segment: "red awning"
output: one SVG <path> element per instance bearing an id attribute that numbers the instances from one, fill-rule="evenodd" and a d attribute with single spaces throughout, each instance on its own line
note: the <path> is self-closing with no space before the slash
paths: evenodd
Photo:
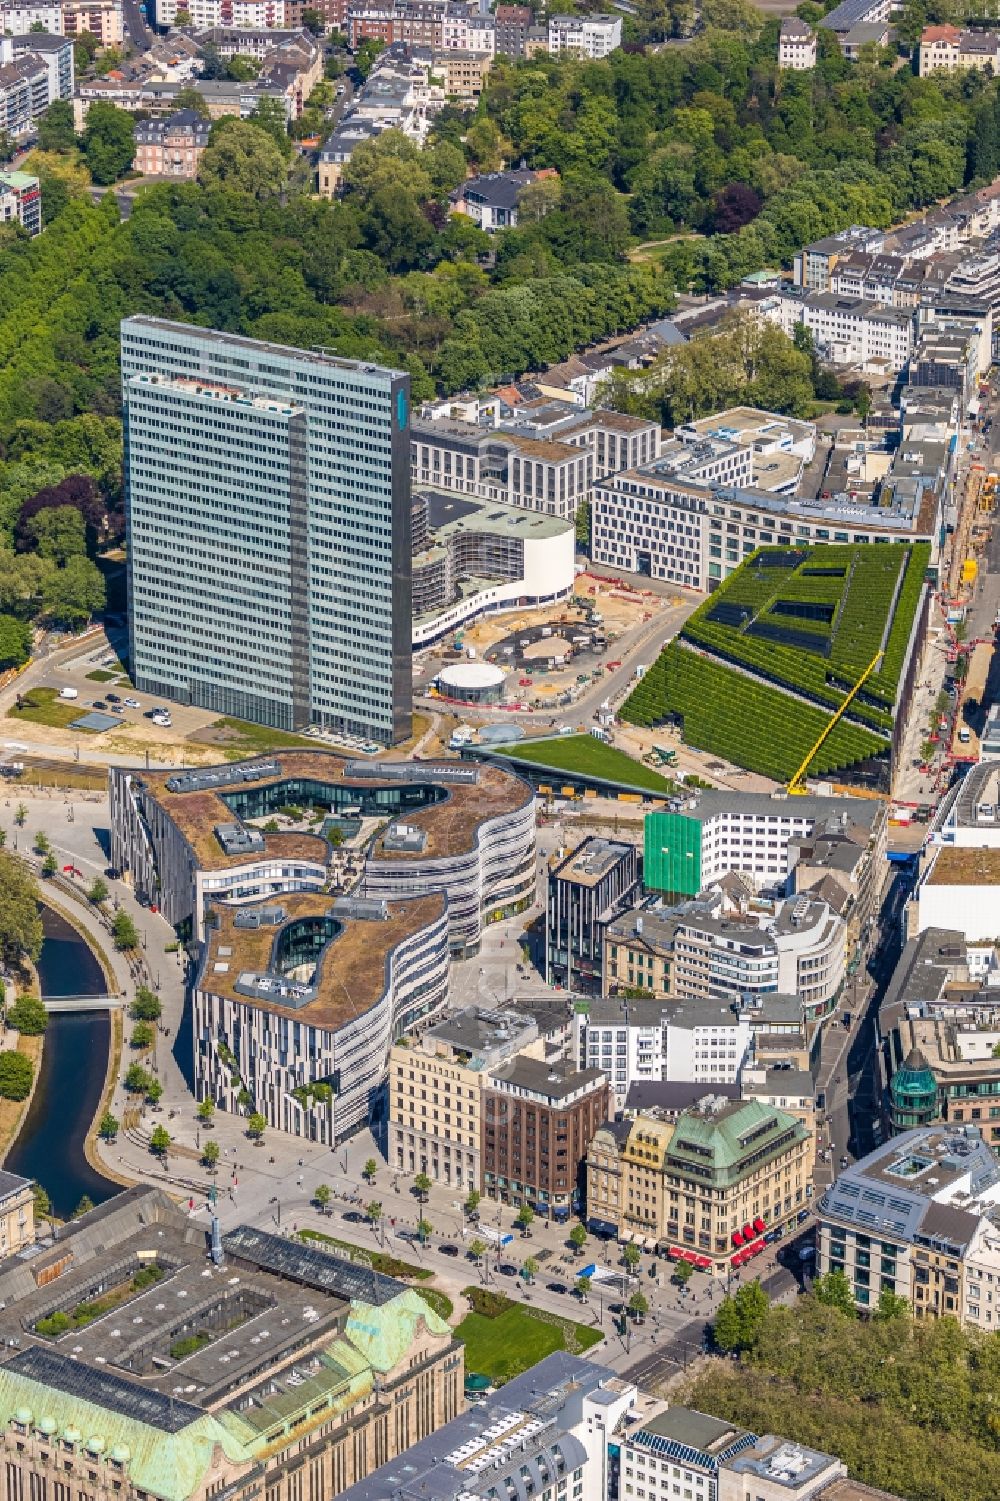
<path id="1" fill-rule="evenodd" d="M 754 1239 L 754 1226 L 749 1222 L 744 1225 L 742 1233 L 744 1240 L 749 1243 Z"/>
<path id="2" fill-rule="evenodd" d="M 703 1270 L 711 1269 L 712 1263 L 711 1258 L 699 1254 L 695 1259 L 694 1263 L 697 1268 Z"/>
<path id="3" fill-rule="evenodd" d="M 677 1260 L 683 1258 L 685 1254 L 684 1250 L 680 1247 L 676 1246 L 670 1246 L 667 1253 L 668 1259 Z"/>
<path id="4" fill-rule="evenodd" d="M 762 1234 L 767 1229 L 765 1218 L 758 1216 L 753 1220 L 753 1228 L 758 1234 Z"/>
<path id="5" fill-rule="evenodd" d="M 753 1242 L 747 1249 L 747 1256 L 755 1256 L 765 1250 L 765 1243 L 762 1238 Z"/>
<path id="6" fill-rule="evenodd" d="M 697 1253 L 689 1249 L 685 1249 L 682 1254 L 683 1259 L 693 1264 L 696 1264 L 699 1258 Z"/>
<path id="7" fill-rule="evenodd" d="M 738 1266 L 743 1262 L 743 1253 L 737 1251 L 731 1258 L 731 1265 Z"/>
<path id="8" fill-rule="evenodd" d="M 732 1242 L 734 1246 L 741 1246 L 743 1243 L 743 1234 L 738 1230 L 732 1232 Z"/>

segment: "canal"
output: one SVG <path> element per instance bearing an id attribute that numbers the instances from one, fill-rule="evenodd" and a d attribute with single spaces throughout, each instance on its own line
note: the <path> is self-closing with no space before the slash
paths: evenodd
<path id="1" fill-rule="evenodd" d="M 90 1165 L 83 1150 L 86 1135 L 101 1102 L 111 1038 L 110 1014 L 105 1011 L 52 1014 L 46 1033 L 40 1074 L 25 1121 L 5 1163 L 7 1169 L 38 1181 L 48 1193 L 55 1216 L 67 1219 L 85 1194 L 97 1205 L 121 1190 L 119 1185 L 105 1178 Z M 103 971 L 93 952 L 72 926 L 50 909 L 42 908 L 43 946 L 37 967 L 43 996 L 105 994 L 106 986 Z"/>

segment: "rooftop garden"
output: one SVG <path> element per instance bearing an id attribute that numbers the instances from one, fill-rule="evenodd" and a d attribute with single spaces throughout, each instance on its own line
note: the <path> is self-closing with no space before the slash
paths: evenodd
<path id="1" fill-rule="evenodd" d="M 676 790 L 675 784 L 667 778 L 635 761 L 629 755 L 587 733 L 581 733 L 547 739 L 530 740 L 503 747 L 503 755 L 517 761 L 585 777 L 592 777 L 668 796 Z"/>

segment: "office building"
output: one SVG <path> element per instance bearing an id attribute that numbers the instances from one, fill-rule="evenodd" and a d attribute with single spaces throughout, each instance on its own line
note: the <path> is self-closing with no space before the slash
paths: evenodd
<path id="1" fill-rule="evenodd" d="M 591 1139 L 610 1113 L 610 1094 L 605 1074 L 595 1069 L 578 1070 L 564 1059 L 548 1060 L 520 1054 L 490 1068 L 482 1084 L 482 1154 L 484 1194 L 514 1206 L 530 1205 L 536 1212 L 560 1223 L 579 1210 L 583 1199 L 583 1169 Z"/>
<path id="2" fill-rule="evenodd" d="M 884 877 L 887 828 L 887 807 L 877 800 L 845 797 L 771 795 L 703 790 L 669 811 L 649 813 L 644 820 L 644 879 L 646 887 L 672 898 L 695 895 L 733 871 L 749 878 L 755 891 L 778 896 L 791 889 L 809 889 L 835 861 L 822 862 L 836 844 L 860 851 L 850 862 L 850 877 L 866 921 L 871 917 L 872 887 L 880 888 Z M 794 873 L 801 861 L 804 867 L 796 887 Z"/>
<path id="3" fill-rule="evenodd" d="M 467 1193 L 482 1186 L 482 1085 L 488 1069 L 515 1054 L 541 1055 L 538 1025 L 531 1016 L 515 1010 L 475 1007 L 448 1017 L 427 1028 L 418 1037 L 402 1036 L 391 1051 L 389 1066 L 389 1127 L 388 1164 L 394 1171 L 411 1175 L 424 1173 L 434 1181 Z"/>
<path id="4" fill-rule="evenodd" d="M 289 731 L 314 723 L 387 745 L 408 737 L 411 723 L 410 630 L 409 376 L 402 372 L 140 316 L 122 324 L 122 367 L 126 441 L 125 489 L 131 669 L 137 689 Z"/>
<path id="5" fill-rule="evenodd" d="M 572 852 L 552 864 L 549 868 L 546 921 L 545 976 L 547 984 L 557 982 L 569 989 L 600 988 L 604 932 L 610 922 L 627 906 L 638 885 L 638 852 L 632 844 L 590 836 Z"/>
<path id="6" fill-rule="evenodd" d="M 0 1170 L 0 1259 L 14 1256 L 35 1243 L 35 1230 L 33 1181 L 4 1170 Z"/>
<path id="7" fill-rule="evenodd" d="M 393 1040 L 428 1024 L 445 1006 L 450 965 L 446 900 L 441 891 L 393 902 L 301 892 L 266 903 L 214 908 L 194 989 L 193 1016 L 196 1095 L 238 1115 L 248 1096 L 272 1128 L 331 1146 L 366 1126 L 376 1130 L 387 1117 L 386 1083 Z"/>
<path id="8" fill-rule="evenodd" d="M 551 604 L 572 594 L 575 582 L 575 530 L 571 522 L 467 496 L 424 491 L 414 494 L 412 520 L 413 649 L 425 647 L 480 617 L 505 610 Z"/>
<path id="9" fill-rule="evenodd" d="M 606 999 L 579 1003 L 574 1013 L 575 1055 L 580 1067 L 600 1068 L 608 1077 L 618 1110 L 623 1108 L 633 1085 L 663 1081 L 694 1083 L 703 1087 L 735 1082 L 752 1043 L 752 1014 L 749 1008 L 740 1011 L 730 1003 L 708 999 L 666 1001 L 637 998 L 628 1000 Z"/>
<path id="10" fill-rule="evenodd" d="M 244 1225 L 221 1235 L 214 1221 L 211 1256 L 206 1254 L 207 1226 L 194 1222 L 159 1187 L 139 1186 L 66 1225 L 29 1260 L 8 1257 L 0 1268 L 5 1358 L 0 1367 L 0 1439 L 10 1494 L 60 1496 L 82 1483 L 90 1496 L 152 1496 L 161 1501 L 206 1501 L 221 1494 L 244 1501 L 265 1490 L 272 1501 L 299 1501 L 305 1484 L 317 1496 L 334 1496 L 452 1420 L 463 1407 L 463 1347 L 416 1292 L 399 1282 L 310 1245 Z M 86 1326 L 71 1316 L 84 1304 L 97 1310 Z M 69 1333 L 48 1333 L 60 1318 Z"/>
<path id="11" fill-rule="evenodd" d="M 817 1272 L 843 1271 L 860 1309 L 875 1309 L 883 1290 L 905 1299 L 915 1318 L 954 1317 L 959 1323 L 991 1331 L 1000 1327 L 1000 1163 L 975 1124 L 960 1126 L 934 1126 L 906 1131 L 844 1170 L 817 1202 Z"/>
<path id="12" fill-rule="evenodd" d="M 936 1122 L 974 1123 L 994 1149 L 1000 1151 L 1000 1031 L 1000 965 L 993 939 L 979 945 L 968 943 L 960 931 L 928 928 L 906 943 L 877 1014 L 886 1112 L 890 1129 L 897 1133 Z"/>
<path id="13" fill-rule="evenodd" d="M 811 1194 L 815 1145 L 810 1131 L 792 1114 L 755 1099 L 740 1100 L 706 1093 L 697 1103 L 674 1118 L 665 1118 L 657 1109 L 596 1133 L 587 1158 L 588 1210 L 607 1232 L 693 1261 L 701 1270 L 725 1273 L 762 1253 L 769 1231 L 792 1226 L 806 1212 Z"/>
<path id="14" fill-rule="evenodd" d="M 717 1501 L 721 1466 L 752 1447 L 755 1441 L 753 1434 L 730 1423 L 682 1406 L 665 1407 L 628 1433 L 621 1447 L 621 1501 L 641 1501 L 674 1501 L 683 1490 L 691 1493 L 690 1501 Z"/>
<path id="15" fill-rule="evenodd" d="M 435 1501 L 496 1501 L 496 1496 L 533 1497 L 538 1501 L 606 1501 L 610 1486 L 612 1437 L 638 1395 L 635 1385 L 593 1361 L 562 1352 L 549 1355 L 432 1435 L 414 1444 L 400 1460 L 387 1463 L 345 1493 L 341 1501 L 381 1501 L 402 1496 L 433 1497 Z"/>

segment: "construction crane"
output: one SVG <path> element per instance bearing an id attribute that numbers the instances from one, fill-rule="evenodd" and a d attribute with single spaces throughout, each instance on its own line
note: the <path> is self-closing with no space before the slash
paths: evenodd
<path id="1" fill-rule="evenodd" d="M 788 784 L 787 791 L 789 795 L 804 795 L 807 790 L 804 784 L 809 766 L 863 685 L 877 669 L 885 653 L 881 649 L 868 665 L 841 703 L 826 725 L 805 759 Z"/>

